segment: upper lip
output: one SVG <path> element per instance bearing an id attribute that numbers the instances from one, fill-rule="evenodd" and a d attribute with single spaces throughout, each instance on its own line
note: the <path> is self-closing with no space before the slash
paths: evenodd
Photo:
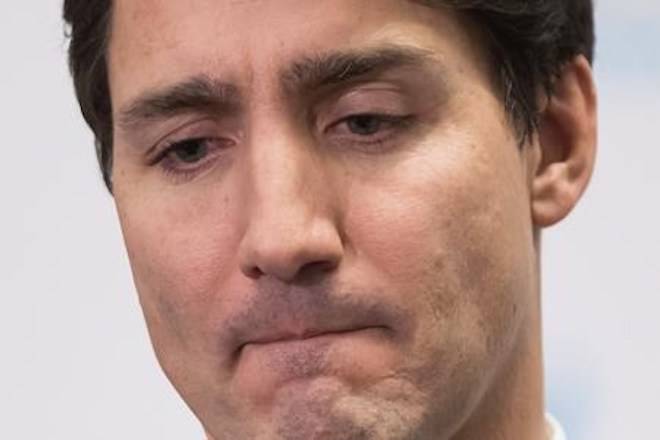
<path id="1" fill-rule="evenodd" d="M 356 327 L 323 329 L 313 328 L 309 328 L 298 331 L 294 331 L 288 330 L 278 331 L 262 336 L 257 336 L 253 338 L 241 345 L 241 348 L 248 344 L 263 344 L 286 341 L 311 339 L 311 338 L 328 334 L 337 334 L 346 333 L 372 328 L 382 327 L 384 326 L 368 325 L 354 326 Z"/>
<path id="2" fill-rule="evenodd" d="M 404 310 L 372 295 L 361 294 L 332 296 L 331 291 L 318 287 L 315 291 L 289 289 L 285 295 L 278 292 L 259 292 L 242 308 L 233 310 L 231 314 L 222 318 L 221 344 L 228 349 L 232 359 L 242 351 L 243 347 L 250 344 L 264 344 L 282 341 L 302 340 L 327 334 L 343 333 L 368 329 L 380 329 L 392 334 L 396 323 L 396 333 L 408 333 L 408 325 L 411 321 Z"/>

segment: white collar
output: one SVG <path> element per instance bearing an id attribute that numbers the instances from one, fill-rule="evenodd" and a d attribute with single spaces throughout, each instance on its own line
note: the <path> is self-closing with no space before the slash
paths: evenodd
<path id="1" fill-rule="evenodd" d="M 557 420 L 550 414 L 546 414 L 546 421 L 552 433 L 550 440 L 566 440 L 565 434 L 561 426 Z"/>

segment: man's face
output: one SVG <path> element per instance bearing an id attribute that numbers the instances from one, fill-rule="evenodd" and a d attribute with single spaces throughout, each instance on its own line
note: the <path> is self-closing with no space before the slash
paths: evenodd
<path id="1" fill-rule="evenodd" d="M 446 439 L 465 421 L 493 386 L 495 375 L 515 357 L 526 331 L 535 325 L 536 260 L 529 200 L 530 152 L 520 149 L 492 83 L 487 56 L 478 33 L 464 19 L 448 11 L 402 0 L 268 0 L 240 1 L 116 0 L 109 51 L 110 80 L 114 119 L 114 186 L 116 201 L 137 288 L 157 357 L 171 381 L 214 439 Z"/>

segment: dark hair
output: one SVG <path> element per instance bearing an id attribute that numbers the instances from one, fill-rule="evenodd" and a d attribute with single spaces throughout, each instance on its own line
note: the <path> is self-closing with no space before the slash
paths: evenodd
<path id="1" fill-rule="evenodd" d="M 462 11 L 472 19 L 485 34 L 497 84 L 502 95 L 503 104 L 523 144 L 532 136 L 537 127 L 537 100 L 539 88 L 543 88 L 551 96 L 553 83 L 563 65 L 578 54 L 583 54 L 591 63 L 594 47 L 593 0 L 417 0 L 430 6 L 447 6 Z M 69 46 L 69 64 L 82 114 L 95 135 L 96 151 L 106 185 L 112 192 L 112 107 L 109 90 L 106 56 L 111 26 L 112 0 L 64 0 L 63 17 L 68 26 Z"/>

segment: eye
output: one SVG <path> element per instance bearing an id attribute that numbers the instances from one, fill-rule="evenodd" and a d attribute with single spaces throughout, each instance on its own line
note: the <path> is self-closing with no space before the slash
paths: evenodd
<path id="1" fill-rule="evenodd" d="M 193 164 L 198 162 L 206 157 L 209 151 L 209 149 L 205 139 L 190 139 L 174 143 L 168 150 L 170 155 L 174 158 L 186 164 Z"/>
<path id="2" fill-rule="evenodd" d="M 382 116 L 367 114 L 362 115 L 349 116 L 345 121 L 349 130 L 356 135 L 367 136 L 377 133 L 381 128 L 385 121 Z"/>
<path id="3" fill-rule="evenodd" d="M 326 133 L 331 141 L 339 145 L 354 147 L 387 146 L 385 145 L 395 143 L 397 138 L 404 134 L 414 121 L 414 115 L 394 115 L 371 113 L 365 113 L 361 114 L 355 114 L 344 117 L 326 129 Z"/>
<path id="4" fill-rule="evenodd" d="M 231 145 L 231 142 L 225 139 L 213 138 L 198 138 L 192 138 L 171 142 L 168 147 L 167 145 L 153 163 L 159 165 L 167 176 L 174 177 L 179 181 L 183 181 L 191 179 L 205 170 L 213 166 L 223 155 L 223 151 Z"/>

